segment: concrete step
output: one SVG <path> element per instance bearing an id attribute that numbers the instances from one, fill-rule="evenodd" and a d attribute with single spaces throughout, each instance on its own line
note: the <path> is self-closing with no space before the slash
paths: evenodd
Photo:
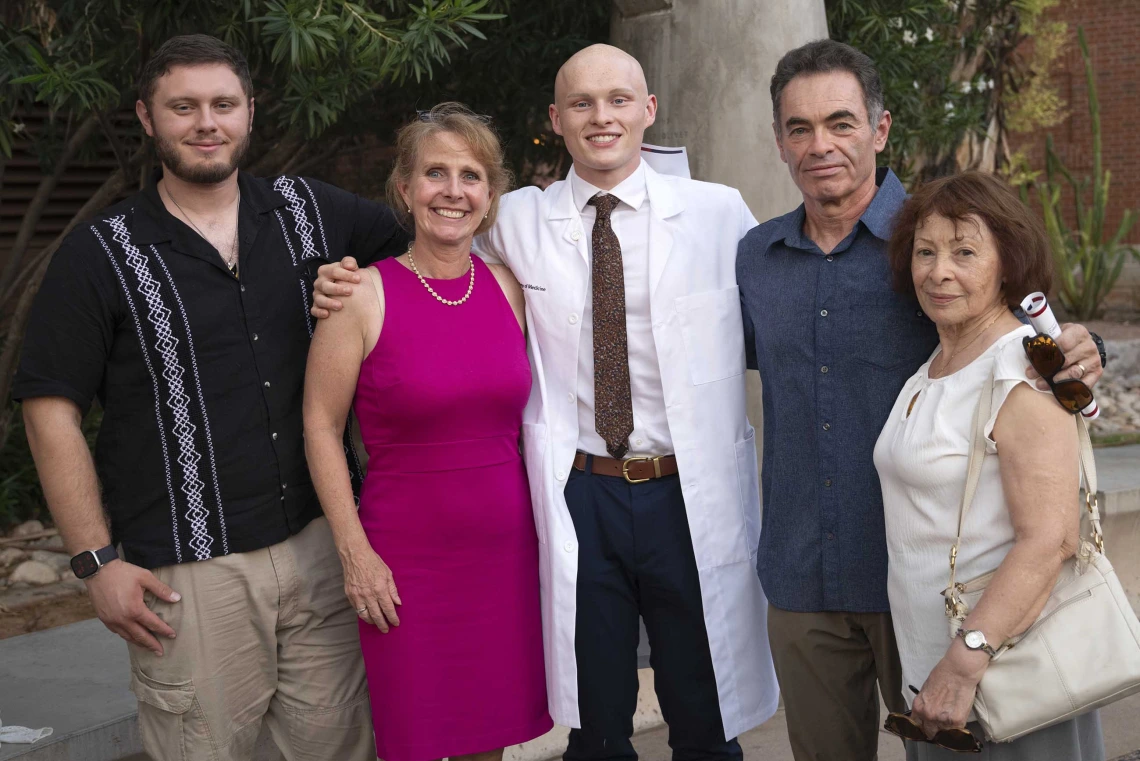
<path id="1" fill-rule="evenodd" d="M 1105 515 L 1113 515 L 1132 512 L 1140 512 L 1140 444 L 1124 446 L 1097 448 L 1095 452 L 1098 482 L 1100 508 Z"/>

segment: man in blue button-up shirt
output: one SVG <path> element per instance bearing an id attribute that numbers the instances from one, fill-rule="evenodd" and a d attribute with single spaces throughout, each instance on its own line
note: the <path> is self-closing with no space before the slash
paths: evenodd
<path id="1" fill-rule="evenodd" d="M 893 291 L 886 251 L 894 217 L 907 197 L 903 186 L 889 169 L 876 169 L 876 156 L 886 145 L 892 117 L 884 108 L 881 83 L 871 59 L 847 45 L 823 39 L 793 50 L 780 60 L 771 84 L 776 143 L 805 202 L 798 209 L 754 228 L 740 243 L 737 264 L 749 363 L 763 378 L 763 522 L 757 568 L 769 601 L 769 635 L 795 759 L 873 760 L 877 755 L 879 710 L 875 682 L 890 710 L 906 710 L 886 588 L 887 560 L 881 492 L 872 457 L 875 442 L 902 386 L 939 343 L 936 330 L 914 301 Z M 1097 352 L 1083 327 L 1068 326 L 1061 342 L 1083 357 Z"/>

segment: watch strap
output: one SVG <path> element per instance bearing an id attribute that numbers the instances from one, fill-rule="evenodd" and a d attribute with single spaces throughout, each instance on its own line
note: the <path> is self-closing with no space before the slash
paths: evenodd
<path id="1" fill-rule="evenodd" d="M 110 562 L 119 558 L 117 551 L 114 545 L 108 545 L 93 552 L 98 560 L 100 567 Z"/>
<path id="2" fill-rule="evenodd" d="M 1090 336 L 1097 348 L 1101 362 L 1102 370 L 1106 367 L 1107 357 L 1105 345 L 1103 340 L 1097 333 L 1090 331 Z"/>

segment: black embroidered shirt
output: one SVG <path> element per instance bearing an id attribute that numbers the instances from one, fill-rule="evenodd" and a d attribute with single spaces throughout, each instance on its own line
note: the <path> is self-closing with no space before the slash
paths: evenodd
<path id="1" fill-rule="evenodd" d="M 297 177 L 257 178 L 240 172 L 239 280 L 228 270 L 215 248 L 165 210 L 154 185 L 110 208 L 70 234 L 54 258 L 33 306 L 13 395 L 17 399 L 58 395 L 74 401 L 85 413 L 96 396 L 105 410 L 94 455 L 114 538 L 131 562 L 150 568 L 268 547 L 296 533 L 321 512 L 304 459 L 302 400 L 307 351 L 314 324 L 309 312 L 317 266 L 353 254 L 362 265 L 404 251 L 408 240 L 388 208 L 315 180 Z M 350 442 L 345 442 L 355 483 L 360 468 Z"/>

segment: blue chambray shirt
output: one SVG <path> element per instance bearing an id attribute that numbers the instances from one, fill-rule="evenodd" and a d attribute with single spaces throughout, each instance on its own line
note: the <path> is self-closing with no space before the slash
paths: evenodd
<path id="1" fill-rule="evenodd" d="M 804 207 L 753 228 L 740 243 L 737 264 L 749 366 L 760 371 L 763 387 L 763 520 L 757 568 L 770 603 L 787 611 L 889 612 L 887 592 L 887 553 L 881 491 L 872 456 L 875 443 L 904 382 L 924 363 L 939 342 L 935 328 L 913 299 L 893 291 L 886 249 L 894 218 L 907 196 L 902 185 L 890 169 L 877 170 L 878 192 L 850 234 L 827 256 L 803 233 Z"/>

